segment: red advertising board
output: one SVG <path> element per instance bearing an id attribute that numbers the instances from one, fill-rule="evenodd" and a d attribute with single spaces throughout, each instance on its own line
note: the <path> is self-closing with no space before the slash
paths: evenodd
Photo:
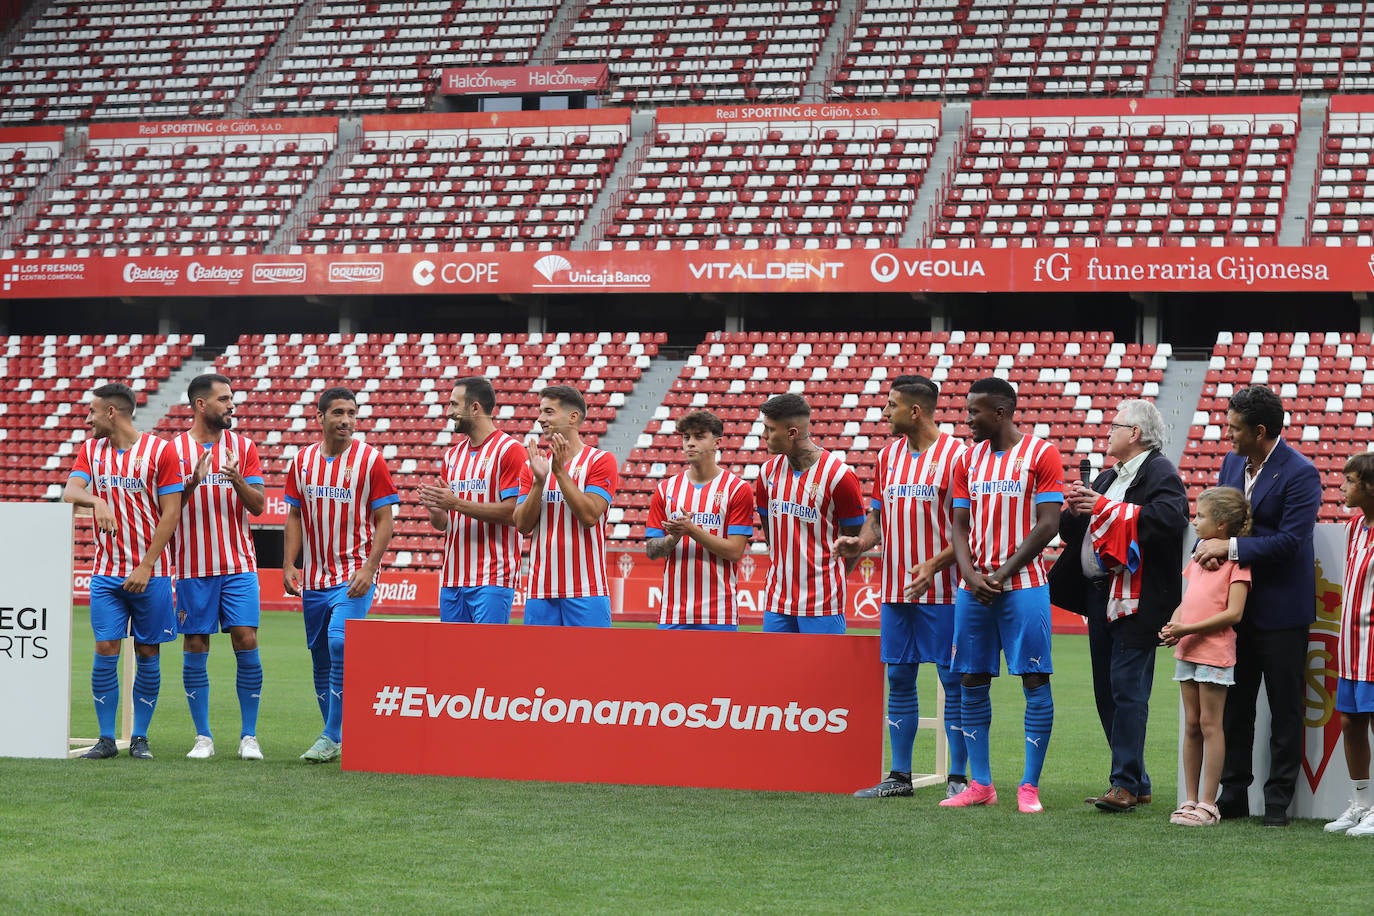
<path id="1" fill-rule="evenodd" d="M 74 258 L 0 261 L 4 298 L 204 297 L 258 295 L 479 295 L 590 293 L 944 292 L 1245 291 L 1345 292 L 1374 290 L 1374 257 L 1367 249 L 1314 247 L 1215 248 L 973 249 L 473 252 L 296 255 Z"/>
<path id="2" fill-rule="evenodd" d="M 347 622 L 349 657 L 345 675 L 344 728 L 349 741 L 341 763 L 346 770 L 534 780 L 845 793 L 871 781 L 882 754 L 882 673 L 877 638 L 646 630 L 451 625 L 434 622 L 361 620 Z"/>
<path id="3" fill-rule="evenodd" d="M 604 90 L 609 82 L 609 66 L 602 65 L 573 65 L 534 67 L 445 68 L 442 72 L 440 92 L 445 95 L 510 95 L 576 93 L 595 93 Z"/>
<path id="4" fill-rule="evenodd" d="M 613 620 L 629 622 L 655 622 L 659 618 L 663 594 L 662 561 L 649 561 L 640 551 L 612 551 L 609 580 Z M 433 617 L 439 614 L 440 575 L 436 570 L 389 567 L 380 572 L 372 612 L 383 615 Z M 866 556 L 847 582 L 845 619 L 850 629 L 876 629 L 880 622 L 880 595 L 874 582 L 880 581 L 880 560 Z M 758 627 L 767 608 L 765 586 L 769 562 L 767 557 L 746 555 L 737 585 L 737 605 L 741 624 Z M 285 593 L 279 568 L 258 570 L 261 607 L 265 610 L 300 610 L 301 598 Z M 1052 609 L 1053 632 L 1060 634 L 1086 634 L 1084 618 L 1056 607 Z M 89 602 L 89 570 L 73 573 L 73 599 L 78 603 Z M 517 588 L 512 615 L 518 620 L 523 613 L 524 594 Z"/>

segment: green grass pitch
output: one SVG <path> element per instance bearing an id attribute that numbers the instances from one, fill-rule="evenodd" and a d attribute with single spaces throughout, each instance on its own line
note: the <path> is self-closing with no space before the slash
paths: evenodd
<path id="1" fill-rule="evenodd" d="M 919 789 L 915 798 L 865 801 L 840 796 L 535 783 L 344 773 L 335 765 L 309 766 L 296 759 L 320 730 L 299 615 L 267 612 L 260 636 L 266 678 L 259 734 L 267 760 L 254 764 L 236 760 L 238 718 L 228 637 L 216 637 L 211 654 L 212 716 L 220 755 L 209 761 L 186 760 L 193 732 L 181 692 L 179 645 L 165 653 L 160 705 L 150 735 L 155 761 L 0 761 L 0 912 L 65 913 L 127 908 L 155 912 L 648 912 L 1367 913 L 1374 898 L 1374 842 L 1324 835 L 1317 822 L 1303 821 L 1285 830 L 1264 830 L 1255 822 L 1192 830 L 1167 824 L 1175 789 L 1177 698 L 1170 659 L 1161 651 L 1148 750 L 1158 802 L 1129 815 L 1103 815 L 1081 800 L 1107 788 L 1108 754 L 1093 710 L 1085 637 L 1056 638 L 1056 723 L 1042 784 L 1045 814 L 1025 817 L 1015 811 L 1015 787 L 1020 773 L 1022 700 L 1018 680 L 1001 677 L 994 685 L 993 768 L 1002 799 L 996 808 L 960 811 L 937 808 L 943 789 Z M 73 734 L 94 733 L 89 687 L 90 632 L 84 613 L 77 612 L 73 670 Z M 917 769 L 933 760 L 933 738 L 924 733 L 917 747 Z M 922 670 L 922 712 L 933 705 L 934 672 Z M 872 761 L 875 782 L 887 761 Z"/>

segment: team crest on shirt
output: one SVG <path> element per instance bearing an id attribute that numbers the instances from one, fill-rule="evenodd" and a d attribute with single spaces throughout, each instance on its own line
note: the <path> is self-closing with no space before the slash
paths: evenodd
<path id="1" fill-rule="evenodd" d="M 143 471 L 145 461 L 143 457 L 135 457 L 132 468 L 135 475 L 140 475 Z"/>
<path id="2" fill-rule="evenodd" d="M 343 471 L 342 477 L 345 484 L 351 484 L 352 471 L 352 467 L 346 467 Z"/>
<path id="3" fill-rule="evenodd" d="M 820 482 L 812 482 L 806 486 L 806 494 L 809 499 L 814 500 L 818 497 L 820 486 Z"/>
<path id="4" fill-rule="evenodd" d="M 1019 457 L 1014 461 L 1013 468 L 1013 472 L 1019 476 L 1023 470 L 1024 458 Z"/>
<path id="5" fill-rule="evenodd" d="M 725 495 L 723 492 L 719 492 L 715 495 L 714 502 L 714 507 L 717 512 L 723 511 Z"/>
<path id="6" fill-rule="evenodd" d="M 479 473 L 484 475 L 488 473 L 490 469 L 492 461 L 491 457 L 486 457 L 479 464 Z"/>

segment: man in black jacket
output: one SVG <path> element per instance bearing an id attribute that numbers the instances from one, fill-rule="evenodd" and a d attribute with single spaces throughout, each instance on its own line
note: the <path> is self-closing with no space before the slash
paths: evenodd
<path id="1" fill-rule="evenodd" d="M 1051 599 L 1057 605 L 1087 618 L 1096 704 L 1112 755 L 1109 791 L 1087 800 L 1107 812 L 1123 812 L 1152 800 L 1152 789 L 1143 756 L 1158 633 L 1180 602 L 1183 543 L 1188 525 L 1188 499 L 1177 469 L 1159 450 L 1165 438 L 1164 420 L 1152 403 L 1141 400 L 1122 401 L 1109 428 L 1107 454 L 1117 462 L 1093 481 L 1091 488 L 1075 482 L 1068 493 L 1059 531 L 1065 548 L 1050 574 Z"/>

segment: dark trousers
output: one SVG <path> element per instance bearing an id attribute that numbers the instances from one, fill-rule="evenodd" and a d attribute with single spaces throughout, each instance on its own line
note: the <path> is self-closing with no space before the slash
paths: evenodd
<path id="1" fill-rule="evenodd" d="M 1138 796 L 1153 793 L 1145 765 L 1144 752 L 1156 653 L 1154 640 L 1144 633 L 1140 620 L 1130 617 L 1108 623 L 1105 612 L 1106 590 L 1090 584 L 1088 591 L 1089 614 L 1087 620 L 1095 699 L 1099 716 L 1111 753 L 1110 783 Z"/>
<path id="2" fill-rule="evenodd" d="M 1304 674 L 1309 635 L 1307 626 L 1275 630 L 1261 630 L 1242 625 L 1237 628 L 1237 660 L 1234 686 L 1229 688 L 1223 721 L 1226 749 L 1221 780 L 1220 805 L 1238 812 L 1248 811 L 1248 788 L 1254 782 L 1253 753 L 1256 704 L 1260 683 L 1263 678 L 1270 711 L 1269 773 L 1264 788 L 1266 808 L 1288 809 L 1294 798 L 1304 752 Z"/>

